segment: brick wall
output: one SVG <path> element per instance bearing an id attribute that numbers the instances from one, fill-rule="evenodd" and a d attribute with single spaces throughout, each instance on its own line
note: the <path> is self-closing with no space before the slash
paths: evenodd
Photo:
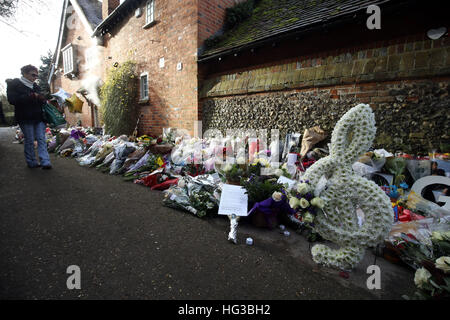
<path id="1" fill-rule="evenodd" d="M 104 20 L 120 3 L 120 0 L 103 0 L 102 3 L 102 16 Z"/>
<path id="2" fill-rule="evenodd" d="M 197 39 L 198 35 L 197 22 L 197 2 L 192 0 L 184 1 L 182 6 L 179 1 L 171 0 L 157 0 L 155 4 L 155 23 L 147 28 L 142 28 L 145 24 L 145 9 L 141 17 L 135 17 L 134 12 L 125 17 L 121 23 L 114 28 L 111 35 L 105 35 L 105 44 L 106 52 L 102 64 L 104 68 L 104 74 L 116 62 L 120 63 L 129 60 L 134 60 L 137 64 L 137 75 L 147 71 L 149 78 L 149 102 L 143 102 L 135 101 L 142 116 L 139 126 L 139 134 L 161 134 L 164 127 L 175 127 L 187 129 L 192 135 L 194 131 L 194 122 L 197 118 L 198 85 L 197 80 Z M 160 68 L 160 58 L 164 58 L 164 66 Z M 177 63 L 182 63 L 182 70 L 177 70 Z M 145 2 L 141 6 L 144 10 Z"/>
<path id="3" fill-rule="evenodd" d="M 374 81 L 387 81 L 414 78 L 441 76 L 450 74 L 450 38 L 448 37 L 437 40 L 427 40 L 418 34 L 414 41 L 404 43 L 402 39 L 386 42 L 389 44 L 365 48 L 355 47 L 344 50 L 323 52 L 293 59 L 286 63 L 274 64 L 267 66 L 263 65 L 255 68 L 233 70 L 233 72 L 209 78 L 203 82 L 200 94 L 201 98 L 212 96 L 220 96 L 282 90 L 299 88 L 350 84 Z M 377 99 L 369 101 L 370 96 L 366 95 L 357 97 L 365 99 L 361 102 L 377 102 Z"/>
<path id="4" fill-rule="evenodd" d="M 324 31 L 320 30 L 288 39 L 273 41 L 262 46 L 229 54 L 199 63 L 200 90 L 199 95 L 204 130 L 212 128 L 253 128 L 280 129 L 282 134 L 295 131 L 302 133 L 304 129 L 318 124 L 330 133 L 339 117 L 357 103 L 369 103 L 375 111 L 378 128 L 376 146 L 389 148 L 393 151 L 424 152 L 434 149 L 450 152 L 450 117 L 447 110 L 450 106 L 450 39 L 447 34 L 437 40 L 429 40 L 426 31 L 435 26 L 449 26 L 445 20 L 431 15 L 424 15 L 419 20 L 419 14 L 413 12 L 397 18 L 383 17 L 382 31 L 369 32 L 363 23 L 355 23 Z"/>

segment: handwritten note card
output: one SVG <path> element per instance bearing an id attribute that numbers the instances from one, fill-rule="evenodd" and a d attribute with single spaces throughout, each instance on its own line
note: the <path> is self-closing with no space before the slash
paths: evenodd
<path id="1" fill-rule="evenodd" d="M 228 184 L 223 184 L 220 202 L 219 207 L 218 214 L 225 215 L 230 215 L 234 214 L 237 216 L 248 216 L 248 195 L 244 193 L 247 191 L 241 186 L 230 185 Z"/>
<path id="2" fill-rule="evenodd" d="M 289 153 L 288 155 L 288 159 L 287 164 L 290 165 L 295 165 L 295 164 L 297 160 L 297 154 L 293 153 Z"/>
<path id="3" fill-rule="evenodd" d="M 277 183 L 281 184 L 285 185 L 283 184 L 288 184 L 288 190 L 291 190 L 294 185 L 295 185 L 296 181 L 283 176 L 280 176 L 277 182 Z"/>

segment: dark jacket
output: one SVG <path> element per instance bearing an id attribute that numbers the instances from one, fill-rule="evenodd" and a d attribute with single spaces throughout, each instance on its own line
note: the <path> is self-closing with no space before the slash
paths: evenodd
<path id="1" fill-rule="evenodd" d="M 43 104 L 42 100 L 40 100 L 32 96 L 32 93 L 40 93 L 40 89 L 38 85 L 34 83 L 33 90 L 23 84 L 20 79 L 16 78 L 7 82 L 7 96 L 9 103 L 15 106 L 15 118 L 18 123 L 29 122 L 37 122 L 44 121 L 43 116 L 43 112 L 42 108 Z"/>

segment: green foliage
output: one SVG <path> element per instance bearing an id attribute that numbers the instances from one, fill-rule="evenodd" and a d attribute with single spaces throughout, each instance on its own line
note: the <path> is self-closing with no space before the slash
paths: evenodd
<path id="1" fill-rule="evenodd" d="M 201 218 L 212 212 L 212 209 L 216 208 L 216 204 L 212 201 L 210 193 L 206 191 L 202 190 L 201 191 L 194 193 L 190 195 L 189 199 L 191 206 L 197 210 L 197 216 Z"/>
<path id="2" fill-rule="evenodd" d="M 0 17 L 6 18 L 10 18 L 11 17 L 15 14 L 17 6 L 18 0 L 3 0 L 1 1 L 0 2 Z"/>
<path id="3" fill-rule="evenodd" d="M 49 50 L 46 56 L 41 56 L 40 59 L 42 63 L 39 68 L 39 85 L 41 89 L 41 94 L 45 96 L 48 99 L 52 98 L 51 97 L 50 87 L 48 83 L 49 73 L 50 75 L 52 61 L 53 57 L 53 53 Z"/>
<path id="4" fill-rule="evenodd" d="M 131 135 L 135 127 L 137 119 L 137 111 L 135 102 L 137 95 L 137 78 L 135 74 L 136 63 L 132 61 L 127 61 L 124 63 L 111 69 L 108 73 L 105 83 L 100 89 L 101 103 L 100 110 L 105 127 L 105 132 L 111 135 L 118 136 L 123 134 L 127 135 Z"/>
<path id="5" fill-rule="evenodd" d="M 13 125 L 14 121 L 14 106 L 10 104 L 9 105 L 6 94 L 0 93 L 0 100 L 2 104 L 2 107 L 3 113 L 5 117 L 6 123 L 9 125 Z"/>
<path id="6" fill-rule="evenodd" d="M 385 168 L 389 173 L 394 175 L 395 176 L 394 183 L 395 185 L 399 186 L 400 183 L 404 181 L 405 177 L 403 173 L 406 167 L 406 161 L 404 158 L 396 157 L 391 157 L 386 160 Z"/>
<path id="7" fill-rule="evenodd" d="M 228 31 L 243 21 L 251 16 L 254 8 L 257 2 L 258 1 L 252 0 L 248 0 L 226 9 L 226 13 L 224 21 L 224 29 Z"/>
<path id="8" fill-rule="evenodd" d="M 250 203 L 253 203 L 263 201 L 271 197 L 274 192 L 279 192 L 283 189 L 283 185 L 277 183 L 277 178 L 270 179 L 266 179 L 263 177 L 253 176 L 249 180 L 241 182 L 242 187 L 246 189 L 246 193 L 248 194 L 248 199 Z"/>

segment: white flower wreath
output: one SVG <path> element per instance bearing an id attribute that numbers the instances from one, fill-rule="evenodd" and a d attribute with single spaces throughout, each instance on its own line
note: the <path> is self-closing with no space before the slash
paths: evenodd
<path id="1" fill-rule="evenodd" d="M 374 115 L 369 105 L 360 104 L 348 111 L 338 122 L 332 133 L 330 155 L 319 160 L 306 171 L 302 179 L 308 179 L 314 188 L 324 176 L 327 180 L 327 188 L 321 192 L 320 196 L 325 202 L 323 209 L 317 216 L 315 220 L 315 229 L 322 237 L 339 245 L 341 249 L 335 250 L 323 245 L 315 245 L 312 249 L 313 260 L 317 263 L 335 267 L 345 270 L 353 269 L 362 259 L 366 248 L 381 243 L 389 233 L 393 222 L 393 212 L 389 198 L 375 183 L 355 174 L 352 170 L 352 165 L 359 157 L 363 153 L 369 149 L 375 136 L 376 131 Z M 359 207 L 363 211 L 365 220 L 363 226 L 359 225 L 356 211 Z"/>

